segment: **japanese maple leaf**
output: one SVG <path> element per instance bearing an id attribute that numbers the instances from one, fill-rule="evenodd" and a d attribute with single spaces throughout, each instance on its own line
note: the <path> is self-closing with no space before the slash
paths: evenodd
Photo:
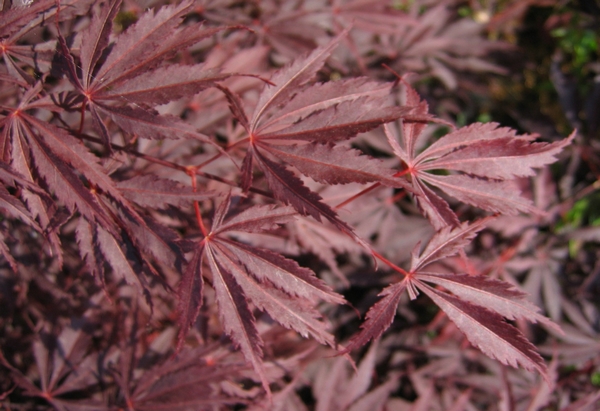
<path id="1" fill-rule="evenodd" d="M 184 272 L 179 288 L 179 345 L 197 317 L 202 301 L 203 277 L 207 276 L 206 267 L 210 272 L 222 323 L 225 331 L 240 349 L 259 375 L 265 389 L 269 392 L 268 385 L 262 366 L 262 341 L 258 333 L 250 303 L 287 328 L 295 330 L 306 337 L 310 335 L 318 341 L 333 346 L 335 340 L 326 330 L 326 324 L 320 320 L 320 314 L 313 307 L 317 301 L 326 301 L 334 303 L 345 303 L 343 297 L 335 293 L 310 270 L 301 267 L 295 262 L 273 252 L 233 240 L 229 236 L 234 232 L 257 233 L 292 220 L 296 214 L 291 207 L 253 206 L 230 218 L 226 218 L 230 205 L 229 195 L 221 203 L 215 212 L 211 229 L 198 244 L 192 259 Z"/>
<path id="2" fill-rule="evenodd" d="M 0 17 L 0 55 L 2 55 L 5 66 L 9 75 L 30 85 L 36 83 L 34 78 L 24 67 L 29 66 L 39 72 L 45 73 L 49 71 L 56 47 L 56 40 L 51 40 L 43 43 L 31 44 L 20 44 L 20 40 L 34 29 L 38 28 L 46 21 L 51 21 L 55 19 L 63 20 L 72 18 L 78 14 L 86 14 L 93 0 L 63 0 L 59 2 L 54 0 L 40 0 L 31 3 L 28 7 L 16 7 L 15 3 L 12 8 L 2 10 Z"/>
<path id="3" fill-rule="evenodd" d="M 91 335 L 88 323 L 83 327 L 67 326 L 59 335 L 53 336 L 47 332 L 48 326 L 33 343 L 33 352 L 41 386 L 39 387 L 18 369 L 14 367 L 0 354 L 0 365 L 8 369 L 14 383 L 20 387 L 26 395 L 41 398 L 52 404 L 59 411 L 99 409 L 106 407 L 103 403 L 95 399 L 88 398 L 70 399 L 63 397 L 75 394 L 80 395 L 98 385 L 99 381 L 97 368 L 98 352 L 90 352 Z"/>
<path id="4" fill-rule="evenodd" d="M 153 352 L 155 357 L 161 345 L 155 346 L 157 341 L 165 341 L 163 348 L 172 341 L 172 328 L 165 329 L 152 343 L 148 351 L 139 350 L 149 341 L 136 336 L 142 335 L 136 327 L 130 331 L 134 338 L 129 338 L 120 351 L 118 361 L 113 370 L 113 375 L 120 394 L 115 402 L 120 408 L 133 411 L 154 410 L 164 410 L 183 411 L 194 409 L 220 408 L 227 404 L 243 403 L 244 399 L 229 395 L 222 389 L 222 385 L 242 378 L 249 367 L 245 364 L 241 355 L 225 351 L 222 345 L 214 344 L 183 351 L 175 357 L 159 358 L 159 362 L 150 366 L 148 353 Z"/>
<path id="5" fill-rule="evenodd" d="M 538 212 L 530 200 L 522 196 L 512 180 L 518 177 L 531 176 L 535 174 L 534 170 L 555 161 L 557 156 L 574 138 L 575 132 L 561 141 L 552 143 L 534 142 L 536 135 L 518 135 L 514 130 L 507 128 L 499 128 L 496 123 L 478 123 L 455 130 L 444 136 L 420 153 L 416 151 L 425 124 L 421 121 L 415 122 L 409 118 L 402 121 L 400 125 L 402 132 L 402 142 L 398 143 L 398 130 L 389 125 L 385 125 L 386 135 L 395 153 L 405 166 L 404 174 L 409 175 L 417 203 L 437 230 L 447 225 L 459 225 L 458 219 L 445 200 L 433 191 L 428 185 L 434 186 L 460 201 L 495 213 L 514 214 L 521 212 Z M 421 100 L 415 90 L 407 86 L 407 104 L 416 106 L 415 114 L 425 115 L 428 110 L 427 104 Z M 451 174 L 443 175 L 431 173 L 438 170 L 451 171 Z"/>
<path id="6" fill-rule="evenodd" d="M 487 355 L 501 362 L 515 367 L 520 365 L 529 370 L 536 370 L 547 378 L 545 363 L 533 346 L 518 329 L 506 323 L 503 318 L 513 320 L 520 318 L 535 322 L 539 322 L 561 333 L 560 328 L 539 313 L 539 308 L 527 300 L 527 295 L 508 283 L 480 276 L 472 276 L 464 274 L 448 274 L 429 272 L 424 270 L 433 263 L 457 253 L 466 246 L 485 225 L 488 220 L 484 219 L 471 224 L 465 223 L 457 227 L 448 226 L 436 233 L 423 250 L 419 252 L 419 244 L 412 253 L 411 268 L 403 281 L 390 285 L 379 294 L 383 297 L 368 312 L 360 333 L 353 338 L 347 348 L 349 350 L 361 345 L 373 338 L 377 338 L 392 323 L 400 298 L 406 289 L 413 300 L 420 290 L 432 299 L 448 316 L 466 336 L 469 341 Z M 438 285 L 452 293 L 445 292 L 431 286 L 427 283 Z"/>
<path id="7" fill-rule="evenodd" d="M 353 236 L 353 232 L 322 199 L 318 194 L 308 189 L 296 175 L 281 163 L 289 164 L 302 173 L 321 183 L 336 184 L 377 182 L 396 187 L 405 184 L 402 180 L 394 177 L 393 172 L 382 165 L 380 161 L 361 154 L 358 150 L 336 144 L 411 112 L 411 108 L 394 106 L 389 98 L 389 86 L 361 78 L 306 86 L 322 66 L 332 50 L 347 33 L 346 30 L 325 46 L 316 49 L 306 57 L 297 60 L 274 74 L 270 80 L 274 85 L 267 85 L 260 95 L 252 116 L 248 119 L 240 100 L 231 93 L 227 93 L 232 111 L 248 133 L 246 142 L 250 145 L 242 164 L 242 188 L 247 191 L 252 182 L 252 171 L 254 163 L 261 169 L 275 197 L 286 204 L 291 205 L 302 215 L 309 215 L 319 221 L 324 218 L 330 221 L 339 229 Z"/>
<path id="8" fill-rule="evenodd" d="M 140 188 L 133 180 L 119 188 L 100 164 L 98 158 L 75 137 L 67 131 L 52 124 L 40 120 L 28 113 L 29 109 L 35 106 L 35 97 L 40 88 L 33 87 L 25 93 L 22 103 L 11 114 L 2 121 L 2 133 L 10 142 L 11 149 L 8 158 L 12 166 L 29 184 L 25 184 L 23 197 L 32 216 L 38 220 L 44 230 L 48 230 L 53 213 L 44 200 L 49 197 L 40 195 L 41 188 L 31 189 L 34 183 L 42 182 L 47 188 L 72 215 L 78 212 L 83 219 L 77 223 L 77 237 L 81 252 L 91 272 L 102 277 L 104 261 L 108 262 L 116 276 L 137 287 L 139 291 L 147 294 L 146 281 L 140 276 L 142 267 L 156 277 L 158 274 L 149 261 L 148 256 L 168 266 L 179 267 L 183 257 L 176 242 L 176 234 L 145 216 L 140 215 L 126 196 L 128 189 Z M 186 199 L 203 199 L 212 194 L 191 193 L 181 189 L 182 197 L 177 201 L 167 196 L 165 191 L 178 189 L 177 185 L 155 179 L 156 186 L 153 191 L 164 191 L 151 199 L 148 194 L 139 196 L 139 201 L 161 207 L 166 203 L 173 202 L 179 204 Z M 48 237 L 51 244 L 57 248 L 60 244 L 57 234 L 50 230 Z M 148 178 L 141 180 L 147 182 Z"/>
<path id="9" fill-rule="evenodd" d="M 180 51 L 223 29 L 203 29 L 198 25 L 179 27 L 184 16 L 190 11 L 192 2 L 185 1 L 177 5 L 163 7 L 155 13 L 149 11 L 143 14 L 137 22 L 117 37 L 104 60 L 102 58 L 110 44 L 109 37 L 114 19 L 120 8 L 121 0 L 111 0 L 103 5 L 100 12 L 94 15 L 88 28 L 83 31 L 79 66 L 75 62 L 63 37 L 59 36 L 59 52 L 63 65 L 62 69 L 82 99 L 82 107 L 90 110 L 96 127 L 107 146 L 110 141 L 109 132 L 99 113 L 110 116 L 124 131 L 145 138 L 178 138 L 185 136 L 212 143 L 210 139 L 173 116 L 161 115 L 149 108 L 192 95 L 230 76 L 214 68 L 204 69 L 201 64 L 189 66 L 173 64 L 166 66 L 160 65 Z"/>

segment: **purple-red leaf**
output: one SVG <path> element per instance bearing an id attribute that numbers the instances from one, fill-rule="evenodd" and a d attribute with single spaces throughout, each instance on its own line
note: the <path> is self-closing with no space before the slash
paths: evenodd
<path id="1" fill-rule="evenodd" d="M 532 322 L 539 322 L 551 328 L 557 332 L 562 333 L 559 327 L 545 317 L 539 314 L 539 308 L 527 300 L 527 294 L 520 291 L 510 284 L 505 282 L 480 276 L 474 276 L 462 274 L 447 275 L 439 274 L 428 274 L 423 272 L 415 275 L 415 278 L 442 286 L 463 300 L 486 308 L 497 313 L 510 320 L 522 318 Z"/>
<path id="2" fill-rule="evenodd" d="M 333 49 L 337 46 L 341 39 L 347 35 L 348 29 L 335 38 L 325 46 L 316 49 L 304 58 L 296 60 L 288 66 L 280 70 L 273 75 L 270 80 L 276 86 L 266 85 L 259 99 L 251 119 L 251 132 L 256 132 L 261 125 L 263 118 L 270 108 L 275 107 L 290 99 L 292 95 L 296 93 L 298 88 L 312 79 L 317 72 L 323 65 Z"/>
<path id="3" fill-rule="evenodd" d="M 416 272 L 430 264 L 441 259 L 448 257 L 457 253 L 470 243 L 480 230 L 484 229 L 490 218 L 479 220 L 471 224 L 465 223 L 458 227 L 446 227 L 436 233 L 431 239 L 423 251 L 419 253 L 413 253 L 411 264 L 411 272 Z"/>
<path id="4" fill-rule="evenodd" d="M 175 181 L 166 179 L 162 179 L 154 175 L 142 175 L 117 183 L 116 185 L 125 197 L 143 207 L 149 207 L 161 209 L 165 209 L 170 205 L 178 207 L 183 207 L 190 204 L 194 201 L 202 201 L 213 197 L 217 194 L 213 192 L 196 192 L 190 187 Z"/>
<path id="5" fill-rule="evenodd" d="M 465 301 L 432 288 L 419 281 L 415 281 L 415 285 L 432 299 L 448 316 L 466 336 L 470 342 L 488 356 L 499 361 L 504 364 L 516 367 L 520 365 L 530 371 L 538 370 L 542 376 L 547 377 L 547 369 L 541 356 L 536 352 L 535 348 L 522 334 L 518 329 L 506 323 L 500 315 L 486 308 Z"/>
<path id="6" fill-rule="evenodd" d="M 181 347 L 185 335 L 194 323 L 199 313 L 202 304 L 203 294 L 203 280 L 202 276 L 203 252 L 203 247 L 198 247 L 182 275 L 177 292 L 179 298 L 178 307 L 178 311 L 179 315 L 178 319 L 179 331 L 178 337 L 177 350 Z"/>
<path id="7" fill-rule="evenodd" d="M 396 187 L 406 185 L 405 181 L 393 177 L 394 171 L 385 167 L 380 160 L 365 156 L 357 150 L 340 146 L 335 146 L 312 143 L 303 145 L 260 145 L 267 151 L 287 163 L 292 165 L 305 175 L 320 183 L 333 184 L 346 184 L 354 182 L 362 184 L 373 182 L 379 182 L 385 185 Z"/>
<path id="8" fill-rule="evenodd" d="M 213 280 L 212 284 L 215 290 L 217 303 L 219 307 L 220 319 L 226 332 L 240 349 L 246 359 L 253 367 L 261 381 L 264 389 L 270 393 L 269 384 L 262 364 L 262 341 L 256 328 L 256 320 L 249 306 L 243 290 L 236 280 L 235 275 L 220 263 L 211 245 L 205 245 L 206 259 L 213 275 Z"/>
<path id="9" fill-rule="evenodd" d="M 407 285 L 407 281 L 402 281 L 391 285 L 382 290 L 379 294 L 382 298 L 370 308 L 367 313 L 365 321 L 361 325 L 361 331 L 353 337 L 347 345 L 344 352 L 349 352 L 364 345 L 369 341 L 373 339 L 377 339 L 390 326 L 394 319 L 400 299 Z"/>

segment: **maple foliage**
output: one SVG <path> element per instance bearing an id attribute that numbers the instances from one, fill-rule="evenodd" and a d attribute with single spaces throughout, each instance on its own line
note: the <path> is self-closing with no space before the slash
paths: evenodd
<path id="1" fill-rule="evenodd" d="M 120 409 L 212 409 L 219 407 L 306 409 L 296 388 L 308 380 L 315 409 L 384 410 L 407 377 L 423 399 L 434 386 L 396 369 L 371 385 L 381 351 L 392 349 L 396 321 L 427 322 L 409 313 L 426 296 L 440 310 L 430 327 L 444 327 L 441 336 L 460 331 L 451 340 L 480 351 L 469 359 L 494 374 L 500 365 L 522 369 L 539 373 L 550 386 L 557 374 L 539 353 L 529 324 L 560 340 L 561 327 L 546 317 L 507 268 L 478 264 L 485 237 L 502 238 L 498 220 L 520 221 L 530 229 L 547 223 L 559 213 L 522 186 L 570 150 L 577 133 L 551 142 L 490 122 L 457 127 L 449 118 L 439 117 L 408 79 L 381 69 L 383 59 L 392 67 L 426 72 L 420 58 L 452 88 L 458 79 L 448 71 L 467 53 L 458 33 L 475 31 L 450 20 L 450 9 L 439 5 L 418 14 L 412 6 L 392 8 L 375 1 L 317 2 L 311 6 L 222 1 L 161 3 L 145 10 L 125 1 L 41 1 L 4 7 L 0 16 L 0 50 L 2 54 L 0 106 L 0 240 L 2 297 L 11 283 L 16 295 L 9 311 L 25 310 L 21 322 L 29 329 L 25 358 L 14 348 L 0 347 L 0 364 L 14 384 L 1 396 L 47 403 L 59 410 Z M 497 66 L 482 61 L 483 52 L 496 46 L 479 38 L 470 60 L 473 69 L 501 72 Z M 424 354 L 450 341 L 425 342 L 413 334 L 398 345 Z M 471 400 L 473 388 L 461 392 L 449 387 L 456 410 Z M 353 376 L 348 371 L 350 357 L 372 340 Z M 404 60 L 382 48 L 400 44 Z M 48 299 L 56 303 L 54 315 L 41 308 Z M 41 302 L 24 303 L 36 293 L 47 295 Z M 559 323 L 561 314 L 549 307 L 551 317 Z M 370 290 L 359 298 L 354 295 L 361 286 Z M 454 46 L 440 54 L 440 44 Z M 441 131 L 432 141 L 431 128 Z"/>

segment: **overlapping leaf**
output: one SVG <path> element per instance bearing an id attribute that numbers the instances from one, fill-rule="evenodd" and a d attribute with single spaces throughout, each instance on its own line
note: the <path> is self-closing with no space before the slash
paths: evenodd
<path id="1" fill-rule="evenodd" d="M 56 409 L 61 411 L 101 409 L 106 406 L 103 402 L 85 396 L 86 390 L 99 384 L 98 373 L 95 366 L 98 359 L 98 354 L 94 352 L 90 353 L 91 336 L 89 326 L 81 327 L 81 323 L 78 327 L 67 327 L 57 336 L 52 336 L 43 331 L 33 344 L 33 351 L 41 386 L 39 387 L 20 371 L 12 365 L 0 354 L 0 366 L 7 369 L 13 380 L 26 394 L 48 401 Z M 79 399 L 65 398 L 65 394 L 73 397 L 73 393 L 80 395 Z"/>
<path id="2" fill-rule="evenodd" d="M 188 66 L 174 64 L 164 67 L 158 67 L 179 51 L 215 33 L 221 29 L 203 29 L 198 25 L 179 28 L 185 14 L 190 12 L 191 2 L 186 1 L 174 6 L 165 6 L 155 13 L 147 12 L 125 32 L 118 36 L 104 61 L 100 59 L 109 46 L 112 24 L 121 4 L 121 0 L 111 0 L 102 7 L 100 12 L 93 17 L 90 26 L 84 31 L 80 56 L 81 75 L 64 39 L 59 38 L 59 53 L 63 62 L 63 71 L 82 97 L 83 103 L 91 112 L 94 122 L 106 145 L 110 143 L 110 137 L 99 112 L 109 116 L 126 131 L 144 138 L 170 138 L 193 137 L 211 143 L 209 138 L 172 116 L 162 116 L 144 107 L 155 106 L 195 94 L 230 76 L 229 74 L 222 74 L 216 69 L 204 69 L 200 64 Z"/>
<path id="3" fill-rule="evenodd" d="M 306 86 L 323 65 L 331 52 L 348 32 L 344 32 L 327 44 L 275 73 L 270 80 L 273 85 L 266 85 L 249 120 L 240 100 L 229 92 L 228 96 L 232 111 L 248 133 L 249 148 L 242 165 L 242 186 L 246 190 L 251 186 L 253 163 L 261 169 L 276 198 L 292 206 L 302 214 L 311 216 L 319 221 L 324 217 L 341 230 L 354 237 L 353 230 L 327 205 L 323 203 L 321 197 L 307 188 L 295 174 L 273 159 L 292 165 L 300 172 L 320 182 L 333 184 L 378 182 L 396 187 L 405 185 L 403 181 L 393 177 L 394 172 L 383 166 L 378 160 L 365 156 L 353 149 L 335 144 L 394 120 L 410 112 L 413 108 L 394 106 L 388 95 L 390 86 L 375 83 L 364 79 L 359 79 Z"/>
<path id="4" fill-rule="evenodd" d="M 454 228 L 446 227 L 436 233 L 422 251 L 416 248 L 413 253 L 410 270 L 403 281 L 390 285 L 379 294 L 383 297 L 369 311 L 360 333 L 353 338 L 346 349 L 351 350 L 364 344 L 371 339 L 379 337 L 392 322 L 401 296 L 406 288 L 413 299 L 417 296 L 417 289 L 422 291 L 434 301 L 465 334 L 470 342 L 489 356 L 509 365 L 516 366 L 520 365 L 529 370 L 537 370 L 546 377 L 546 368 L 543 360 L 518 329 L 506 323 L 502 317 L 512 320 L 522 318 L 534 322 L 540 322 L 560 333 L 560 328 L 538 313 L 539 308 L 528 301 L 525 294 L 507 283 L 487 278 L 462 274 L 445 274 L 423 271 L 431 264 L 444 258 L 454 255 L 464 248 L 487 223 L 485 218 L 470 225 L 466 223 Z M 440 285 L 454 295 L 433 288 L 424 282 Z"/>
<path id="5" fill-rule="evenodd" d="M 203 260 L 210 271 L 221 319 L 224 329 L 258 373 L 266 389 L 269 389 L 262 368 L 262 342 L 257 329 L 250 303 L 287 328 L 295 330 L 306 337 L 311 336 L 322 343 L 334 345 L 333 337 L 327 332 L 325 323 L 320 320 L 320 314 L 313 308 L 316 301 L 326 301 L 334 303 L 344 303 L 343 297 L 335 293 L 310 270 L 301 267 L 295 262 L 275 253 L 233 240 L 229 236 L 237 232 L 255 233 L 287 222 L 294 218 L 295 212 L 290 207 L 254 206 L 228 219 L 226 217 L 230 207 L 230 198 L 226 197 L 216 210 L 211 230 L 199 244 L 179 286 L 180 342 L 196 318 L 202 303 Z"/>

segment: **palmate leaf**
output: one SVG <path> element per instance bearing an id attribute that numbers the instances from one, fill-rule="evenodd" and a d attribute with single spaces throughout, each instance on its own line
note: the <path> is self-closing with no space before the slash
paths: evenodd
<path id="1" fill-rule="evenodd" d="M 59 55 L 62 60 L 62 71 L 80 94 L 84 97 L 84 104 L 90 110 L 96 127 L 106 146 L 110 147 L 110 136 L 100 113 L 111 116 L 125 131 L 144 138 L 172 138 L 191 137 L 213 144 L 212 140 L 175 117 L 162 117 L 152 110 L 143 107 L 152 107 L 195 94 L 208 87 L 215 86 L 218 81 L 228 78 L 232 74 L 222 74 L 213 68 L 204 69 L 201 65 L 186 66 L 173 64 L 162 68 L 158 66 L 181 50 L 223 29 L 202 29 L 199 24 L 179 29 L 183 18 L 191 9 L 191 2 L 184 2 L 176 6 L 167 6 L 154 13 L 148 12 L 126 31 L 118 36 L 104 61 L 99 59 L 109 47 L 112 24 L 121 4 L 121 0 L 111 0 L 103 5 L 99 13 L 94 15 L 90 26 L 84 31 L 80 57 L 81 79 L 75 61 L 64 39 L 59 34 Z"/>
<path id="2" fill-rule="evenodd" d="M 437 230 L 447 225 L 457 226 L 458 220 L 445 201 L 424 184 L 434 186 L 463 202 L 493 212 L 505 214 L 515 214 L 519 212 L 538 212 L 530 200 L 522 196 L 512 181 L 518 177 L 534 176 L 534 169 L 542 167 L 556 160 L 556 156 L 573 141 L 575 133 L 560 141 L 552 143 L 539 143 L 533 142 L 536 136 L 526 135 L 518 135 L 514 130 L 507 128 L 499 128 L 497 123 L 478 123 L 450 132 L 418 154 L 416 150 L 424 125 L 422 120 L 415 121 L 405 117 L 401 125 L 402 141 L 398 142 L 398 131 L 389 125 L 385 126 L 386 134 L 395 154 L 401 159 L 411 179 L 418 204 Z M 414 104 L 418 97 L 415 91 L 407 85 L 408 100 Z M 430 172 L 437 170 L 446 170 L 465 174 L 436 175 Z M 424 115 L 427 109 L 425 103 L 418 103 L 418 113 Z"/>
<path id="3" fill-rule="evenodd" d="M 227 219 L 231 198 L 227 196 L 216 209 L 211 230 L 198 245 L 193 257 L 186 270 L 178 289 L 179 299 L 179 344 L 196 318 L 202 303 L 203 261 L 210 271 L 222 323 L 226 332 L 240 349 L 259 375 L 264 387 L 268 392 L 268 382 L 262 366 L 262 341 L 258 333 L 251 305 L 269 314 L 271 318 L 287 328 L 293 329 L 306 337 L 310 335 L 318 341 L 333 346 L 335 342 L 314 306 L 317 301 L 344 303 L 343 297 L 335 293 L 310 270 L 301 267 L 295 262 L 273 252 L 235 241 L 229 237 L 237 232 L 257 233 L 291 221 L 296 213 L 289 207 L 253 206 Z"/>
<path id="4" fill-rule="evenodd" d="M 413 252 L 410 271 L 406 273 L 404 280 L 389 286 L 380 293 L 381 298 L 369 311 L 359 333 L 350 340 L 346 350 L 352 350 L 381 335 L 389 326 L 393 320 L 401 296 L 407 289 L 412 299 L 416 297 L 418 288 L 432 299 L 449 317 L 467 337 L 471 343 L 489 356 L 502 362 L 516 367 L 520 365 L 529 370 L 537 370 L 547 378 L 545 363 L 518 329 L 507 324 L 503 318 L 511 320 L 522 319 L 541 323 L 553 330 L 560 333 L 559 327 L 538 313 L 540 309 L 528 301 L 526 294 L 507 283 L 497 280 L 463 274 L 446 274 L 423 271 L 431 264 L 456 254 L 472 241 L 478 231 L 484 228 L 489 219 L 482 219 L 472 224 L 464 223 L 457 227 L 446 227 L 436 233 L 421 252 L 417 246 Z M 424 282 L 440 285 L 454 295 L 433 288 Z"/>
<path id="5" fill-rule="evenodd" d="M 98 359 L 98 353 L 90 349 L 91 337 L 89 323 L 81 323 L 76 326 L 66 326 L 59 335 L 53 335 L 48 332 L 49 327 L 37 336 L 32 346 L 40 387 L 33 383 L 30 377 L 11 365 L 0 352 L 0 366 L 5 367 L 9 373 L 13 382 L 22 389 L 25 395 L 36 397 L 49 402 L 58 411 L 85 410 L 95 410 L 105 408 L 106 404 L 96 399 L 89 398 L 86 393 L 98 386 L 99 380 L 96 366 Z"/>
<path id="6" fill-rule="evenodd" d="M 232 112 L 248 133 L 249 146 L 242 164 L 242 188 L 247 192 L 252 182 L 253 164 L 261 169 L 275 197 L 286 204 L 291 205 L 303 215 L 309 215 L 319 221 L 324 217 L 342 231 L 361 242 L 350 227 L 339 218 L 336 212 L 323 202 L 320 196 L 306 187 L 303 182 L 280 162 L 295 166 L 298 171 L 318 181 L 334 184 L 378 182 L 395 187 L 407 186 L 404 180 L 393 177 L 394 172 L 383 166 L 380 161 L 367 156 L 361 156 L 358 151 L 333 145 L 338 142 L 346 140 L 410 113 L 413 108 L 394 106 L 389 96 L 390 85 L 380 84 L 364 79 L 342 81 L 338 83 L 306 86 L 323 65 L 331 52 L 348 32 L 344 31 L 325 46 L 316 49 L 306 57 L 298 59 L 274 74 L 269 82 L 274 85 L 266 85 L 250 119 L 245 113 L 242 102 L 232 93 L 225 90 Z"/>
<path id="7" fill-rule="evenodd" d="M 40 120 L 22 111 L 28 109 L 28 104 L 22 104 L 21 110 L 16 113 L 5 126 L 10 128 L 13 163 L 15 167 L 33 178 L 34 174 L 45 183 L 49 190 L 73 214 L 79 212 L 94 228 L 89 227 L 87 223 L 79 222 L 76 231 L 81 254 L 90 272 L 103 281 L 103 260 L 110 265 L 116 277 L 135 287 L 148 298 L 147 283 L 142 274 L 142 270 L 160 278 L 151 261 L 156 261 L 170 267 L 181 268 L 183 258 L 177 242 L 178 238 L 174 232 L 139 214 L 99 163 L 99 159 L 90 152 L 88 148 L 65 130 Z M 26 197 L 29 206 L 35 211 L 52 245 L 56 247 L 59 242 L 56 232 L 50 225 L 50 217 L 40 197 L 34 197 L 35 191 Z M 159 205 L 173 201 L 163 197 Z M 178 189 L 177 185 L 170 184 L 171 190 Z M 198 194 L 193 198 L 198 199 L 202 197 Z M 26 151 L 32 158 L 26 158 Z"/>

